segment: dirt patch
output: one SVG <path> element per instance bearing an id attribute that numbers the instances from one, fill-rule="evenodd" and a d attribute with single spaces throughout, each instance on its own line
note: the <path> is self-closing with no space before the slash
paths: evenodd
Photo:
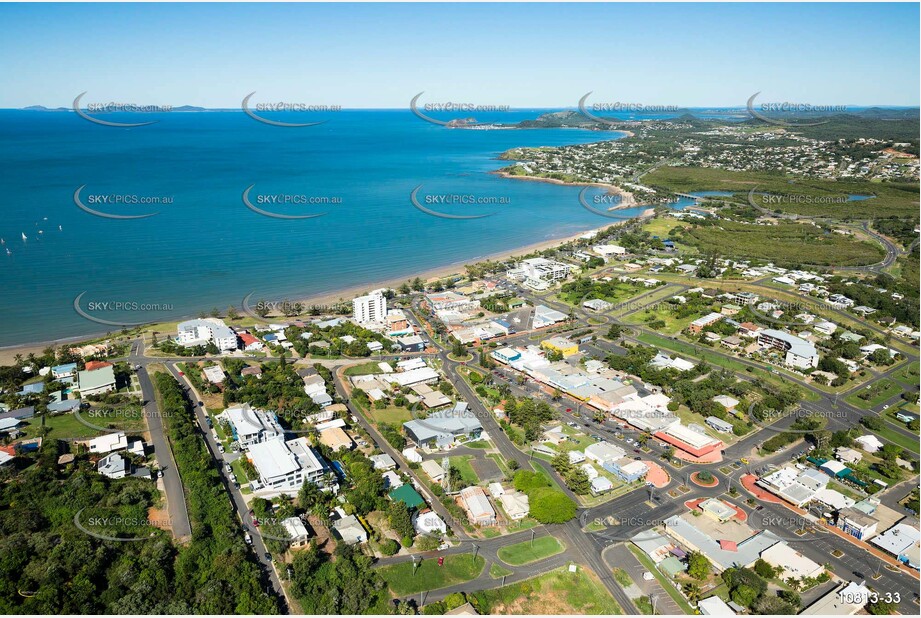
<path id="1" fill-rule="evenodd" d="M 171 523 L 165 502 L 162 506 L 151 506 L 147 512 L 147 519 L 150 525 L 157 528 L 168 531 L 172 533 Z"/>
<path id="2" fill-rule="evenodd" d="M 336 551 L 337 541 L 331 534 L 329 529 L 325 526 L 319 518 L 314 515 L 309 515 L 308 521 L 314 533 L 314 537 L 317 547 L 322 551 L 331 555 Z"/>

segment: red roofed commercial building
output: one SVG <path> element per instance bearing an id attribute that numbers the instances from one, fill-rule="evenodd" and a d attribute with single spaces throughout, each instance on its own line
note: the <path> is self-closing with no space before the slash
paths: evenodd
<path id="1" fill-rule="evenodd" d="M 657 438 L 696 457 L 701 457 L 717 450 L 721 450 L 724 445 L 722 441 L 692 430 L 679 423 L 674 424 L 653 434 Z"/>

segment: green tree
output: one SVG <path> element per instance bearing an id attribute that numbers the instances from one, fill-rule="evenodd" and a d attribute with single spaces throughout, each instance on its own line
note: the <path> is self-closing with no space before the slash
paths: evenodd
<path id="1" fill-rule="evenodd" d="M 688 571 L 688 575 L 693 578 L 699 580 L 704 580 L 709 576 L 712 566 L 709 559 L 701 552 L 692 551 L 687 555 Z"/>
<path id="2" fill-rule="evenodd" d="M 398 500 L 390 503 L 388 510 L 388 518 L 392 529 L 402 537 L 412 537 L 414 533 L 414 529 L 412 524 L 411 515 L 407 506 L 404 502 Z"/>
<path id="3" fill-rule="evenodd" d="M 576 504 L 561 491 L 550 488 L 540 488 L 529 493 L 530 509 L 530 515 L 543 524 L 564 523 L 574 518 L 576 513 Z"/>

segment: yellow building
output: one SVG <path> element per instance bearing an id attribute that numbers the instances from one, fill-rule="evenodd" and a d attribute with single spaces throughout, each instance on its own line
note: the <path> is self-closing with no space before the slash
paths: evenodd
<path id="1" fill-rule="evenodd" d="M 563 357 L 567 357 L 579 353 L 578 344 L 565 337 L 553 337 L 541 342 L 541 347 L 544 349 L 560 353 Z"/>

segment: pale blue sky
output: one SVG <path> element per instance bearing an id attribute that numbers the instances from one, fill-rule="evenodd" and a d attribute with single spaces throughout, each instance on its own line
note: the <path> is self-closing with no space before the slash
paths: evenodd
<path id="1" fill-rule="evenodd" d="M 245 94 L 258 90 L 258 100 L 332 104 L 353 107 L 405 108 L 413 95 L 426 90 L 425 100 L 533 107 L 574 106 L 583 93 L 594 91 L 593 100 L 693 106 L 743 105 L 751 93 L 763 91 L 759 100 L 858 105 L 919 105 L 919 4 L 692 4 L 392 4 L 388 5 L 184 4 L 42 4 L 0 5 L 0 62 L 4 76 L 0 108 L 32 105 L 69 106 L 79 92 L 89 91 L 84 101 L 237 107 Z"/>

